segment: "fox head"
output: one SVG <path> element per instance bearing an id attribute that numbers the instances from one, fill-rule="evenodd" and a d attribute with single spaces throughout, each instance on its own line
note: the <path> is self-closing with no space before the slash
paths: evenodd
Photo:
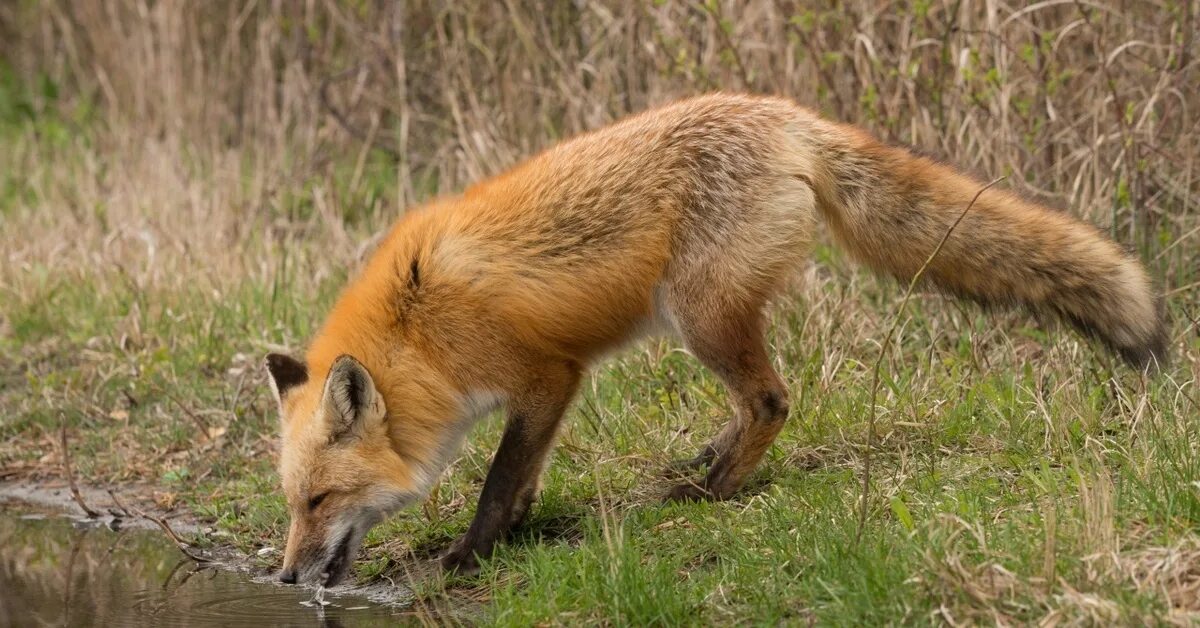
<path id="1" fill-rule="evenodd" d="M 368 370 L 356 359 L 346 354 L 335 359 L 323 381 L 311 380 L 307 364 L 285 355 L 272 354 L 267 357 L 267 367 L 282 417 L 282 447 L 279 466 L 291 520 L 280 579 L 287 584 L 315 582 L 331 587 L 346 576 L 367 531 L 391 513 L 416 500 L 422 490 L 414 479 L 419 476 L 391 445 L 388 429 L 388 409 Z"/>

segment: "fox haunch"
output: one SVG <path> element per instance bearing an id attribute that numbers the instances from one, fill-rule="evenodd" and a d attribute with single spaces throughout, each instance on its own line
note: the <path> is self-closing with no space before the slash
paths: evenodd
<path id="1" fill-rule="evenodd" d="M 348 284 L 302 361 L 274 354 L 267 361 L 282 415 L 280 470 L 292 520 L 281 577 L 286 582 L 319 580 L 330 585 L 345 577 L 366 531 L 390 513 L 421 498 L 451 461 L 474 421 L 501 406 L 508 422 L 470 527 L 443 558 L 444 566 L 470 571 L 528 511 L 559 427 L 585 369 L 613 349 L 648 334 L 673 334 L 728 387 L 734 416 L 692 462 L 709 468 L 704 478 L 672 488 L 671 499 L 723 499 L 739 490 L 789 415 L 786 388 L 772 366 L 764 340 L 764 306 L 806 254 L 821 220 L 842 246 L 869 267 L 908 281 L 945 236 L 945 243 L 922 277 L 946 291 L 988 304 L 1015 304 L 1062 319 L 1112 348 L 1134 367 L 1147 368 L 1165 359 L 1167 335 L 1153 287 L 1141 264 L 1097 229 L 1079 220 L 983 184 L 948 167 L 880 142 L 857 127 L 827 121 L 785 99 L 719 94 L 677 102 L 570 140 L 462 193 L 408 212 L 391 230 L 360 274 Z M 950 228 L 978 192 L 976 203 L 948 237 Z"/>

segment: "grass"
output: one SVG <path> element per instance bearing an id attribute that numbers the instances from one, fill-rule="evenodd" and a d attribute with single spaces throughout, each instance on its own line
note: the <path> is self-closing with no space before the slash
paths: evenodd
<path id="1" fill-rule="evenodd" d="M 218 530 L 200 542 L 231 543 L 248 552 L 282 545 L 288 521 L 273 469 L 277 418 L 259 361 L 268 350 L 300 350 L 376 233 L 409 204 L 457 188 L 557 139 L 675 95 L 723 87 L 783 93 L 892 139 L 914 143 L 1027 194 L 1069 206 L 1138 251 L 1167 295 L 1174 363 L 1154 379 L 1142 379 L 1083 338 L 1017 313 L 987 312 L 920 290 L 901 313 L 904 287 L 868 276 L 831 248 L 820 245 L 791 294 L 775 305 L 770 344 L 792 397 L 793 416 L 745 491 L 721 504 L 663 505 L 668 461 L 693 455 L 729 416 L 718 381 L 671 341 L 642 342 L 599 366 L 583 385 L 529 521 L 473 579 L 412 576 L 466 529 L 502 427 L 498 415 L 482 422 L 429 501 L 372 531 L 355 571 L 360 579 L 391 579 L 414 587 L 421 606 L 438 618 L 506 624 L 871 623 L 1187 623 L 1200 619 L 1200 375 L 1197 136 L 1200 110 L 1178 107 L 1179 97 L 1199 90 L 1187 35 L 1191 4 L 1138 7 L 1139 19 L 1113 20 L 1109 11 L 1064 5 L 1000 17 L 950 1 L 903 4 L 891 15 L 805 4 L 787 16 L 774 4 L 660 2 L 640 8 L 564 3 L 550 12 L 516 2 L 478 10 L 451 2 L 438 11 L 416 3 L 402 15 L 381 14 L 369 3 L 151 3 L 123 0 L 96 14 L 90 4 L 49 1 L 0 8 L 0 289 L 0 481 L 59 480 L 58 429 L 67 424 L 77 476 L 94 485 L 139 485 L 161 506 L 191 511 Z M 874 436 L 869 439 L 874 364 L 881 359 Z M 327 83 L 341 123 L 320 106 L 319 87 Z M 868 441 L 873 470 L 865 497 L 861 483 Z"/>
<path id="2" fill-rule="evenodd" d="M 928 296 L 903 320 L 901 342 L 886 362 L 866 528 L 856 542 L 872 359 L 900 288 L 860 277 L 832 276 L 809 283 L 807 299 L 778 305 L 772 342 L 795 401 L 793 418 L 746 491 L 723 504 L 662 505 L 665 464 L 699 449 L 727 414 L 716 380 L 668 341 L 629 350 L 594 373 L 575 408 L 548 473 L 543 498 L 514 540 L 500 549 L 479 580 L 422 583 L 433 608 L 482 597 L 490 619 L 515 626 L 547 620 L 670 624 L 741 619 L 842 624 L 942 621 L 1037 621 L 1048 616 L 1132 623 L 1196 610 L 1195 599 L 1171 593 L 1194 582 L 1200 514 L 1200 434 L 1192 386 L 1175 383 L 1186 374 L 1177 369 L 1148 382 L 1106 364 L 1103 356 L 1061 329 L 1041 334 L 1020 316 L 987 316 Z M 142 295 L 150 307 L 137 311 L 134 296 L 118 290 L 99 294 L 86 283 L 58 281 L 12 313 L 3 351 L 25 375 L 25 386 L 4 386 L 3 464 L 43 470 L 60 420 L 71 424 L 78 474 L 96 485 L 142 480 L 224 531 L 245 551 L 282 544 L 287 519 L 272 467 L 275 415 L 256 362 L 264 347 L 298 338 L 333 292 L 317 286 L 310 314 L 297 312 L 290 327 L 252 333 L 246 322 L 270 318 L 270 290 L 260 284 L 229 288 L 218 302 L 202 290 Z M 412 559 L 432 556 L 465 530 L 501 427 L 497 416 L 480 424 L 464 454 L 423 508 L 400 515 L 370 534 L 359 577 L 404 579 Z M 875 310 L 855 294 L 833 308 L 847 284 L 884 304 Z M 1182 359 L 1196 360 L 1194 340 Z M 1170 571 L 1190 559 L 1182 576 Z"/>

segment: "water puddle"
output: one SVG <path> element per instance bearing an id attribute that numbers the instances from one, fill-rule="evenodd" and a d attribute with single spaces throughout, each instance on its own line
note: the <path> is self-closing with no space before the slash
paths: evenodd
<path id="1" fill-rule="evenodd" d="M 70 519 L 58 517 L 32 517 L 0 512 L 0 626 L 54 625 L 59 626 L 255 626 L 394 626 L 406 613 L 403 607 L 362 597 L 325 592 L 325 605 L 310 603 L 315 593 L 310 589 L 278 586 L 261 577 L 218 568 L 200 568 L 157 532 L 139 529 L 115 531 L 102 527 L 81 527 Z"/>

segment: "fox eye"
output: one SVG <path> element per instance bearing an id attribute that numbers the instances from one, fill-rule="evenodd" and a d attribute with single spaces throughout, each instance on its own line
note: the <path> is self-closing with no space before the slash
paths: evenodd
<path id="1" fill-rule="evenodd" d="M 316 509 L 324 500 L 329 494 L 329 492 L 324 492 L 313 497 L 309 500 L 308 505 L 309 510 L 312 511 Z"/>

